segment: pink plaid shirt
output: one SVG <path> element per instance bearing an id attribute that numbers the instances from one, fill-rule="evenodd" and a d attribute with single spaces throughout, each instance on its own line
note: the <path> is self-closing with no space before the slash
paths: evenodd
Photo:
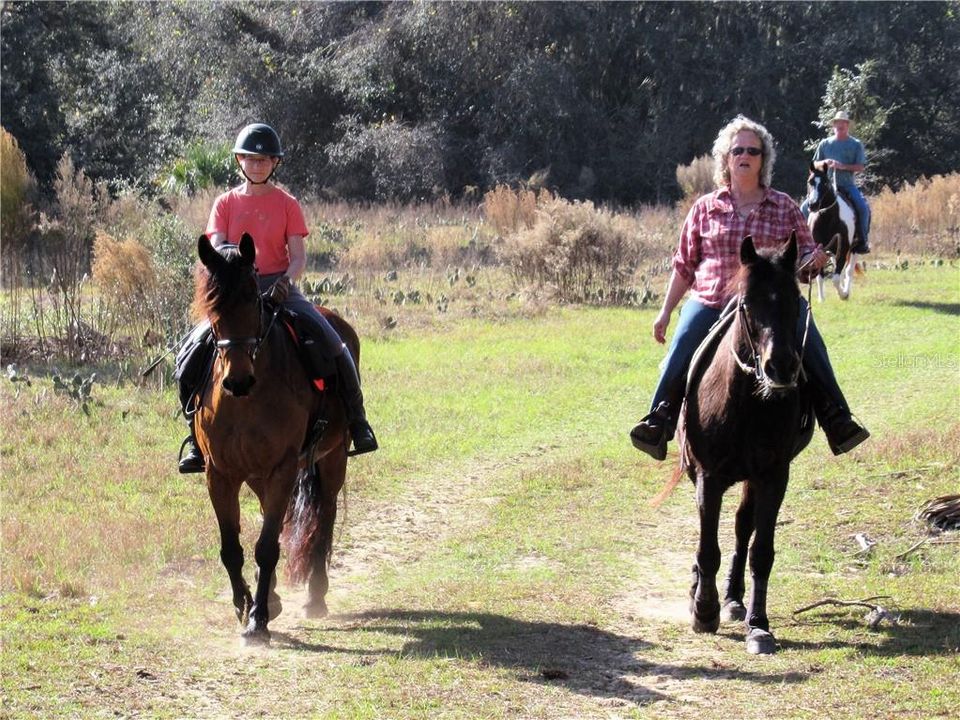
<path id="1" fill-rule="evenodd" d="M 711 308 L 721 308 L 734 290 L 729 286 L 740 268 L 740 247 L 744 236 L 751 235 L 757 250 L 778 247 L 796 229 L 800 258 L 815 250 L 815 243 L 805 220 L 798 206 L 787 194 L 768 188 L 758 206 L 744 219 L 735 210 L 729 188 L 724 187 L 697 200 L 686 217 L 672 265 L 677 274 L 691 283 L 691 297 Z"/>

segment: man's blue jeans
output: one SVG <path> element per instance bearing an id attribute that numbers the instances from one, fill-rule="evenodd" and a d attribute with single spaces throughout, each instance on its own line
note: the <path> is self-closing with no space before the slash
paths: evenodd
<path id="1" fill-rule="evenodd" d="M 677 328 L 666 356 L 661 365 L 661 375 L 651 403 L 651 412 L 663 401 L 669 402 L 676 413 L 682 400 L 686 382 L 686 376 L 690 362 L 696 350 L 720 315 L 721 310 L 708 307 L 691 298 L 681 308 Z M 804 368 L 810 380 L 818 385 L 819 389 L 836 405 L 844 410 L 849 409 L 833 372 L 825 344 L 814 322 L 811 320 L 804 355 L 802 359 Z M 798 344 L 802 341 L 806 325 L 807 301 L 801 296 L 797 332 Z"/>

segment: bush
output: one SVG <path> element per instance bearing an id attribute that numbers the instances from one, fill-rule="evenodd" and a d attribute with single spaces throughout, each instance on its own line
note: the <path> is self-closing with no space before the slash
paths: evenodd
<path id="1" fill-rule="evenodd" d="M 687 165 L 678 165 L 676 169 L 676 179 L 683 193 L 683 198 L 677 203 L 681 215 L 685 215 L 696 200 L 703 195 L 712 192 L 716 187 L 713 177 L 714 161 L 711 154 L 705 154 L 696 158 Z"/>
<path id="2" fill-rule="evenodd" d="M 340 140 L 326 147 L 329 160 L 330 189 L 335 195 L 350 198 L 375 198 L 381 200 L 423 200 L 438 195 L 445 184 L 444 143 L 438 125 L 430 123 L 414 127 L 393 120 L 374 125 L 362 125 L 354 119 L 344 124 L 346 128 Z"/>
<path id="3" fill-rule="evenodd" d="M 533 226 L 508 237 L 501 249 L 502 258 L 517 279 L 554 292 L 558 299 L 567 302 L 593 302 L 605 304 L 625 304 L 644 301 L 631 286 L 634 272 L 647 255 L 647 249 L 639 237 L 639 229 L 634 219 L 597 208 L 589 201 L 572 203 L 562 199 L 553 199 L 539 209 Z"/>
<path id="4" fill-rule="evenodd" d="M 485 193 L 482 204 L 483 217 L 495 230 L 499 236 L 505 237 L 530 228 L 535 224 L 537 208 L 550 202 L 555 198 L 548 190 L 514 189 L 502 184 Z"/>
<path id="5" fill-rule="evenodd" d="M 35 181 L 26 164 L 26 158 L 15 139 L 7 130 L 0 128 L 0 235 L 3 239 L 5 267 L 5 279 L 10 277 L 10 271 L 18 264 L 27 245 L 33 228 L 31 201 L 36 188 Z"/>
<path id="6" fill-rule="evenodd" d="M 155 321 L 151 299 L 158 283 L 149 251 L 136 240 L 118 240 L 99 230 L 96 235 L 92 268 L 92 276 L 100 291 L 101 310 L 98 325 L 100 331 L 112 341 L 118 329 L 125 326 L 132 331 L 135 338 L 146 338 Z"/>
<path id="7" fill-rule="evenodd" d="M 191 196 L 202 190 L 230 185 L 240 181 L 231 145 L 227 144 L 215 145 L 203 142 L 195 142 L 187 147 L 183 157 L 177 159 L 162 172 L 158 184 L 165 193 L 184 196 Z"/>

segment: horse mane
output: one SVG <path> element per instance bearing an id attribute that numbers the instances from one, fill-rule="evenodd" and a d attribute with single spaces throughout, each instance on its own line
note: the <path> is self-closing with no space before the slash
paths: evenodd
<path id="1" fill-rule="evenodd" d="M 191 304 L 191 314 L 195 321 L 199 321 L 214 314 L 216 299 L 220 295 L 218 284 L 212 275 L 202 263 L 197 262 L 194 268 L 194 295 Z"/>
<path id="2" fill-rule="evenodd" d="M 241 256 L 233 246 L 222 246 L 218 251 L 226 261 L 220 268 L 220 272 L 212 272 L 202 263 L 198 261 L 194 268 L 194 294 L 191 306 L 191 315 L 198 321 L 208 318 L 214 321 L 226 309 L 235 304 L 241 297 L 244 285 L 237 281 L 239 275 L 236 261 Z"/>

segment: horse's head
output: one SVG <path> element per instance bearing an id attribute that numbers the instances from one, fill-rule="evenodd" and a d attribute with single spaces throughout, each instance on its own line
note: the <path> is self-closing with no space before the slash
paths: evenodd
<path id="1" fill-rule="evenodd" d="M 739 319 L 741 344 L 749 347 L 754 365 L 750 367 L 737 355 L 740 366 L 755 374 L 765 394 L 795 389 L 800 369 L 800 357 L 797 346 L 796 330 L 800 307 L 799 293 L 795 277 L 798 249 L 795 230 L 777 251 L 756 251 L 751 235 L 744 238 L 741 248 Z"/>
<path id="2" fill-rule="evenodd" d="M 194 302 L 196 311 L 208 318 L 222 363 L 222 387 L 226 392 L 239 397 L 248 395 L 255 382 L 254 369 L 255 354 L 261 340 L 262 322 L 262 309 L 254 265 L 255 253 L 254 241 L 245 233 L 238 245 L 223 245 L 215 249 L 206 236 L 202 234 L 198 241 L 198 253 L 201 264 L 197 269 L 196 286 Z"/>
<path id="3" fill-rule="evenodd" d="M 811 212 L 817 212 L 831 206 L 836 200 L 836 194 L 829 177 L 828 169 L 824 166 L 811 162 L 809 168 L 809 172 L 807 184 L 807 204 Z"/>

